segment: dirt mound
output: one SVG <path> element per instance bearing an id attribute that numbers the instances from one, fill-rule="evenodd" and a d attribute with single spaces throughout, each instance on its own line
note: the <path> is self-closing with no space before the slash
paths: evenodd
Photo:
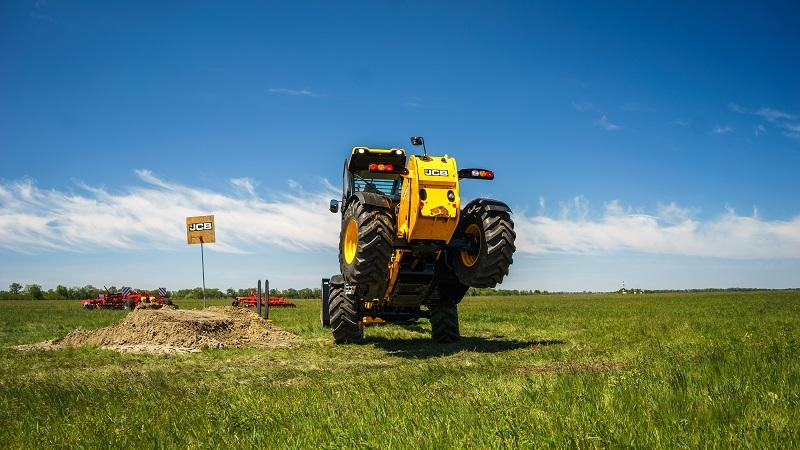
<path id="1" fill-rule="evenodd" d="M 166 306 L 160 309 L 137 309 L 128 314 L 122 321 L 117 324 L 91 331 L 77 330 L 60 339 L 16 347 L 20 350 L 51 349 L 82 346 L 97 346 L 119 351 L 130 351 L 162 354 L 167 353 L 197 352 L 205 348 L 235 348 L 252 347 L 257 348 L 286 347 L 297 341 L 298 337 L 262 320 L 254 312 L 232 307 L 210 307 L 204 310 L 179 310 L 173 307 Z"/>

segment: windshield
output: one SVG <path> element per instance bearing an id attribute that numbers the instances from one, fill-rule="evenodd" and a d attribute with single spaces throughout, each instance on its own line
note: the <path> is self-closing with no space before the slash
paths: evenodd
<path id="1" fill-rule="evenodd" d="M 401 185 L 401 178 L 396 175 L 384 175 L 366 172 L 354 173 L 353 181 L 354 192 L 367 192 L 380 193 L 389 196 L 399 196 Z"/>

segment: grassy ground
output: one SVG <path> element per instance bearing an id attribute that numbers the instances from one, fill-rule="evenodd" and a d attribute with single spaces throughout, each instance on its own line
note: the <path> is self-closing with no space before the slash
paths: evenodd
<path id="1" fill-rule="evenodd" d="M 191 447 L 334 448 L 353 447 L 392 448 L 513 447 L 799 447 L 800 438 L 800 292 L 549 296 L 468 299 L 460 306 L 463 342 L 449 345 L 430 344 L 428 322 L 409 327 L 389 326 L 368 329 L 364 345 L 333 346 L 327 331 L 319 327 L 317 301 L 299 301 L 296 309 L 271 310 L 277 324 L 305 338 L 303 344 L 294 349 L 205 351 L 199 354 L 160 356 L 122 354 L 91 348 L 45 352 L 16 352 L 9 346 L 63 336 L 75 327 L 94 328 L 114 322 L 127 313 L 120 311 L 83 311 L 76 302 L 0 302 L 0 442 L 2 447 Z M 183 302 L 180 307 L 197 307 L 197 302 Z"/>

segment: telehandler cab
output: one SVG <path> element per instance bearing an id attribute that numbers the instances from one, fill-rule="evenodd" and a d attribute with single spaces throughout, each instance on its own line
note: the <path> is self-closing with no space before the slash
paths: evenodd
<path id="1" fill-rule="evenodd" d="M 481 198 L 473 200 L 461 207 L 459 179 L 493 180 L 494 172 L 484 169 L 458 169 L 454 158 L 447 156 L 428 156 L 423 137 L 411 137 L 411 144 L 423 146 L 424 154 L 407 156 L 402 148 L 387 149 L 355 147 L 345 162 L 343 174 L 343 193 L 341 201 L 331 199 L 329 211 L 342 215 L 339 251 L 340 274 L 330 278 L 329 296 L 323 296 L 322 307 L 328 309 L 330 325 L 335 343 L 357 342 L 363 337 L 364 321 L 383 317 L 401 317 L 406 320 L 430 316 L 433 340 L 444 343 L 456 341 L 460 338 L 457 305 L 470 287 L 486 288 L 496 286 L 506 276 L 513 261 L 515 235 L 510 208 L 503 202 Z"/>

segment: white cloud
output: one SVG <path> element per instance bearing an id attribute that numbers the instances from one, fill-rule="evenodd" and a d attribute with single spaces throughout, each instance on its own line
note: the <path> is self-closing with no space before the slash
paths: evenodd
<path id="1" fill-rule="evenodd" d="M 572 105 L 575 110 L 582 112 L 597 112 L 597 109 L 592 103 L 584 101 L 572 101 Z"/>
<path id="2" fill-rule="evenodd" d="M 185 216 L 215 214 L 217 224 L 217 243 L 210 249 L 224 252 L 241 253 L 267 246 L 293 251 L 337 248 L 340 216 L 327 212 L 329 198 L 338 198 L 337 188 L 322 179 L 318 189 L 308 190 L 292 180 L 285 191 L 273 193 L 268 199 L 258 196 L 252 180 L 246 178 L 232 179 L 230 192 L 220 192 L 166 181 L 145 170 L 136 172 L 143 185 L 125 188 L 120 194 L 96 187 L 81 185 L 78 193 L 42 189 L 28 179 L 0 183 L 0 248 L 22 253 L 36 253 L 52 251 L 86 252 L 108 249 L 133 250 L 174 250 L 185 245 Z M 564 253 L 571 254 L 607 254 L 621 251 L 741 259 L 800 259 L 800 215 L 788 220 L 767 220 L 757 215 L 743 216 L 730 209 L 712 220 L 702 221 L 694 218 L 695 211 L 672 203 L 659 205 L 655 214 L 645 214 L 614 201 L 606 202 L 601 217 L 594 217 L 587 198 L 579 196 L 561 204 L 555 215 L 546 215 L 544 198 L 538 198 L 539 212 L 533 216 L 520 211 L 514 215 L 518 252 L 532 254 Z"/>
<path id="3" fill-rule="evenodd" d="M 753 127 L 753 131 L 755 136 L 759 136 L 762 134 L 766 134 L 766 129 L 764 125 L 762 124 L 758 124 L 754 126 Z"/>
<path id="4" fill-rule="evenodd" d="M 763 107 L 753 113 L 754 114 L 762 117 L 770 121 L 774 121 L 779 119 L 783 119 L 790 120 L 797 119 L 795 115 L 771 108 L 767 107 Z"/>
<path id="5" fill-rule="evenodd" d="M 749 113 L 747 109 L 735 103 L 728 103 L 728 108 L 732 111 L 742 114 L 744 114 Z"/>
<path id="6" fill-rule="evenodd" d="M 145 169 L 136 172 L 144 186 L 131 187 L 121 193 L 113 193 L 105 189 L 78 184 L 86 192 L 76 193 L 39 189 L 31 179 L 0 184 L 0 248 L 25 253 L 34 253 L 45 250 L 88 251 L 99 249 L 172 249 L 185 244 L 185 216 L 216 214 L 218 243 L 212 249 L 227 252 L 245 252 L 263 244 L 291 250 L 336 246 L 338 218 L 327 210 L 328 199 L 337 197 L 336 193 L 325 187 L 316 192 L 304 192 L 295 184 L 295 191 L 277 193 L 269 200 L 258 197 L 251 179 L 231 179 L 232 189 L 230 193 L 220 192 L 164 181 Z"/>
<path id="7" fill-rule="evenodd" d="M 733 128 L 729 126 L 724 126 L 718 125 L 711 129 L 711 134 L 720 135 L 724 135 L 733 132 Z"/>
<path id="8" fill-rule="evenodd" d="M 800 123 L 796 124 L 782 124 L 782 128 L 786 128 L 784 129 L 788 130 L 783 132 L 784 135 L 790 138 L 800 140 Z"/>
<path id="9" fill-rule="evenodd" d="M 269 91 L 270 93 L 278 95 L 298 96 L 305 97 L 319 97 L 319 94 L 316 93 L 307 89 L 300 89 L 274 88 L 270 88 Z"/>
<path id="10" fill-rule="evenodd" d="M 602 115 L 599 119 L 595 121 L 596 125 L 608 131 L 615 131 L 621 129 L 621 126 L 610 122 L 607 118 L 606 115 Z"/>
<path id="11" fill-rule="evenodd" d="M 767 221 L 756 216 L 741 216 L 731 209 L 713 220 L 704 222 L 691 218 L 691 211 L 673 203 L 660 207 L 656 216 L 623 210 L 617 201 L 606 204 L 603 216 L 595 220 L 588 219 L 586 215 L 587 205 L 582 201 L 574 203 L 578 214 L 562 213 L 560 217 L 514 215 L 518 251 L 536 254 L 558 253 L 577 254 L 604 254 L 622 251 L 631 251 L 647 253 L 743 259 L 765 259 L 800 258 L 800 215 L 786 221 Z"/>

